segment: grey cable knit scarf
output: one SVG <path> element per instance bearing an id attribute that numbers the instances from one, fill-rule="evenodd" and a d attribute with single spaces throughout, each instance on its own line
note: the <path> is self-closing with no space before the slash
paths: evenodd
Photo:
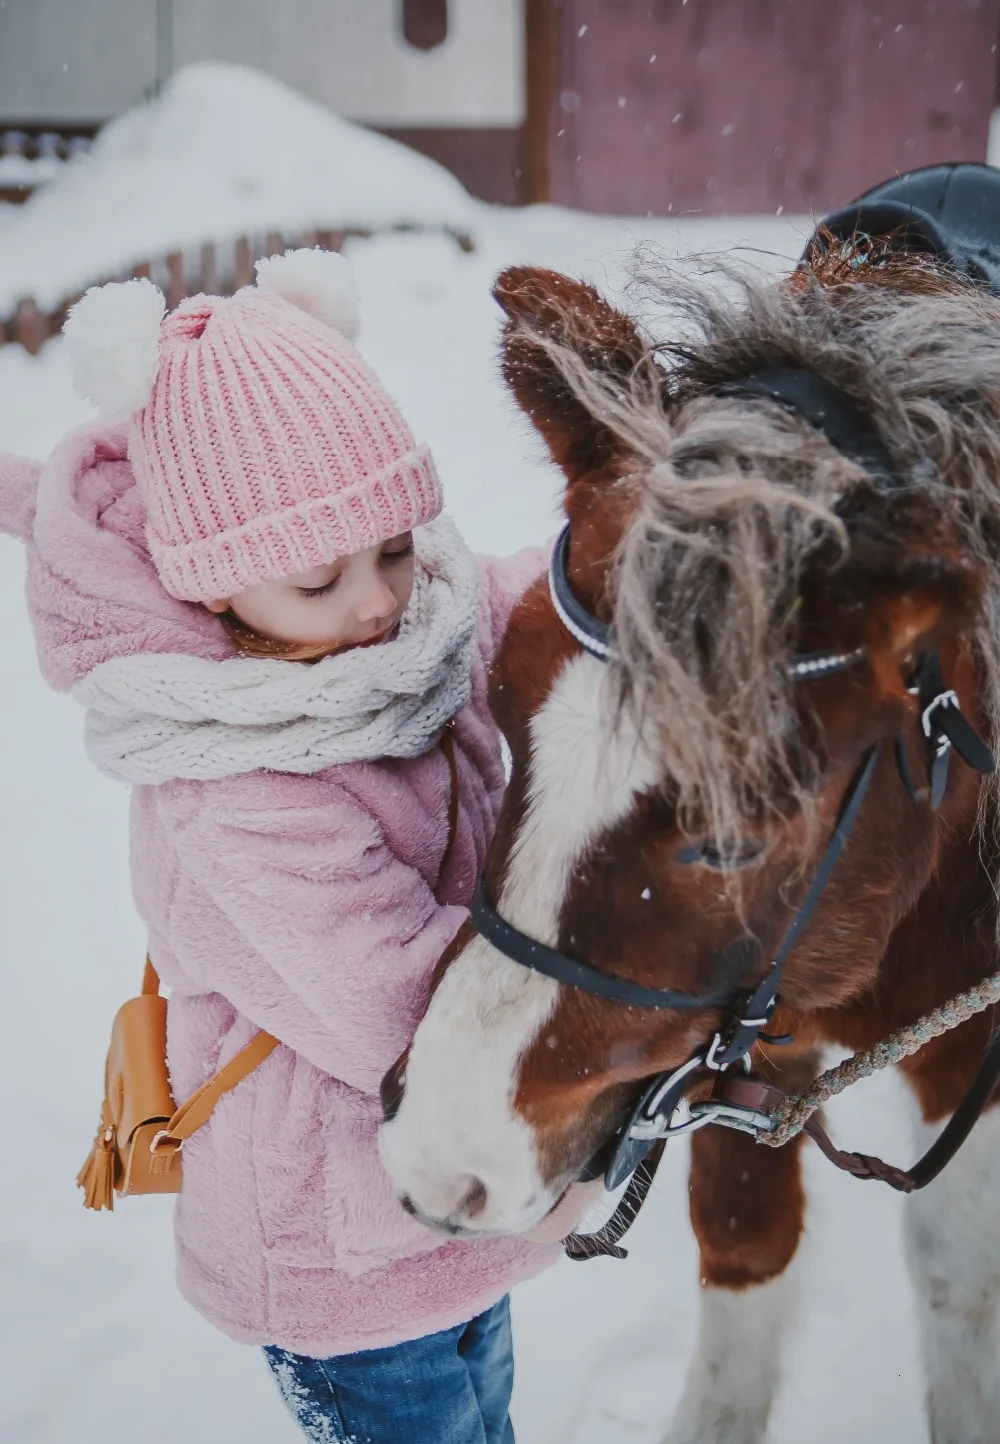
<path id="1" fill-rule="evenodd" d="M 142 654 L 103 662 L 73 688 L 73 695 L 87 708 L 86 743 L 89 755 L 105 774 L 130 783 L 158 783 L 177 778 L 211 780 L 262 769 L 309 774 L 343 762 L 419 756 L 435 744 L 445 723 L 468 701 L 477 611 L 477 563 L 449 518 L 442 517 L 415 532 L 417 559 L 414 592 L 395 639 L 378 646 L 347 651 L 308 665 L 279 660 L 240 658 L 216 662 L 182 654 Z"/>

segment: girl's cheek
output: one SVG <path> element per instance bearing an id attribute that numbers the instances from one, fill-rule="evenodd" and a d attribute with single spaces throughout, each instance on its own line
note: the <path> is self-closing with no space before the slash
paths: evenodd
<path id="1" fill-rule="evenodd" d="M 241 620 L 258 632 L 281 641 L 296 643 L 324 643 L 337 641 L 336 634 L 342 622 L 341 609 L 332 604 L 331 597 L 325 606 L 315 601 L 307 601 L 287 592 L 265 596 L 258 596 L 242 601 L 234 600 L 234 609 Z"/>
<path id="2" fill-rule="evenodd" d="M 405 608 L 411 599 L 414 585 L 414 562 L 411 556 L 406 568 L 401 570 L 401 574 L 392 588 L 397 598 L 397 604 Z"/>
<path id="3" fill-rule="evenodd" d="M 335 644 L 342 638 L 345 631 L 343 602 L 330 597 L 319 602 L 315 601 L 292 606 L 286 623 L 290 640 L 328 644 Z"/>

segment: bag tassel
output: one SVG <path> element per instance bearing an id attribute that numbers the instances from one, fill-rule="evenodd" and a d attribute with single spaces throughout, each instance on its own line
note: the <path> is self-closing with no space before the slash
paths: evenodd
<path id="1" fill-rule="evenodd" d="M 115 1162 L 114 1129 L 101 1121 L 91 1153 L 77 1176 L 77 1185 L 84 1190 L 84 1207 L 98 1211 L 104 1209 L 114 1211 L 114 1178 Z"/>

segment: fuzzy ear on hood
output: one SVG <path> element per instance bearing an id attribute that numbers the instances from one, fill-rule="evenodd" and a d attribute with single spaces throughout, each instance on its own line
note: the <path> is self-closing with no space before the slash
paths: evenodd
<path id="1" fill-rule="evenodd" d="M 36 507 L 38 482 L 42 467 L 40 462 L 14 455 L 0 453 L 0 531 L 26 542 L 32 531 Z"/>

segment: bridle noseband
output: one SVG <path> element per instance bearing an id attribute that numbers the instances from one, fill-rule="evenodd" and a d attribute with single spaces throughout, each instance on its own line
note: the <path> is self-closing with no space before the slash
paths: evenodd
<path id="1" fill-rule="evenodd" d="M 668 988 L 651 988 L 599 969 L 528 937 L 498 914 L 481 875 L 471 907 L 471 922 L 480 935 L 510 960 L 583 992 L 629 1006 L 686 1011 L 722 1008 L 723 1018 L 711 1041 L 680 1067 L 652 1078 L 624 1127 L 583 1169 L 580 1179 L 603 1177 L 610 1191 L 624 1184 L 657 1141 L 716 1122 L 754 1132 L 762 1123 L 725 1104 L 701 1105 L 680 1123 L 674 1118 L 697 1069 L 720 1073 L 740 1062 L 749 1071 L 751 1049 L 762 1040 L 776 1008 L 785 968 L 799 938 L 812 919 L 859 814 L 880 760 L 880 742 L 866 749 L 846 789 L 835 826 L 804 897 L 761 980 L 751 989 L 735 989 L 720 993 L 691 994 Z M 883 492 L 903 486 L 881 441 L 850 398 L 815 374 L 794 369 L 759 372 L 718 389 L 721 394 L 758 396 L 788 406 L 816 427 L 843 453 L 866 468 Z M 981 774 L 995 771 L 994 756 L 962 713 L 955 692 L 947 687 L 936 652 L 921 657 L 909 687 L 919 706 L 930 780 L 929 803 L 936 810 L 944 797 L 952 750 Z M 614 630 L 582 606 L 567 577 L 570 530 L 566 525 L 553 548 L 549 576 L 550 599 L 563 626 L 589 655 L 606 662 L 614 656 Z M 833 675 L 863 661 L 864 647 L 845 652 L 794 656 L 788 669 L 792 680 L 803 682 Z M 909 795 L 916 804 L 927 796 L 913 781 L 902 734 L 894 742 L 897 765 Z M 758 947 L 752 937 L 736 939 L 716 957 L 731 964 Z"/>

